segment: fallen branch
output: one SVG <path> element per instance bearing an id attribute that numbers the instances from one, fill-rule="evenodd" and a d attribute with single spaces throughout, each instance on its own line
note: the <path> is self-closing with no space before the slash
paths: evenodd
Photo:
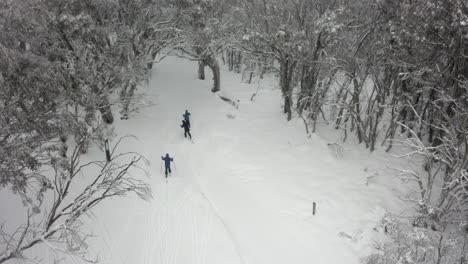
<path id="1" fill-rule="evenodd" d="M 239 105 L 238 104 L 239 100 L 237 100 L 235 101 L 229 98 L 219 94 L 220 93 L 217 93 L 218 97 L 222 99 L 223 101 L 227 102 L 237 109 L 239 109 Z"/>

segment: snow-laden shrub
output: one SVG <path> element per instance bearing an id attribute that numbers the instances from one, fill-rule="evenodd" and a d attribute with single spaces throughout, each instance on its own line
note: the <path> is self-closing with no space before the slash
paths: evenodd
<path id="1" fill-rule="evenodd" d="M 387 213 L 388 214 L 385 214 L 381 221 L 380 225 L 385 234 L 389 235 L 391 237 L 395 237 L 398 235 L 400 222 L 399 221 L 396 217 L 391 214 Z"/>
<path id="2" fill-rule="evenodd" d="M 405 222 L 400 221 L 394 216 L 387 214 L 382 218 L 379 227 L 375 230 L 380 230 L 389 236 L 390 240 L 384 244 L 380 244 L 376 247 L 377 252 L 366 258 L 362 263 L 369 264 L 464 264 L 468 263 L 467 258 L 467 233 L 464 229 L 461 236 L 459 226 L 447 226 L 441 230 L 434 230 L 430 228 L 423 228 L 411 225 Z"/>

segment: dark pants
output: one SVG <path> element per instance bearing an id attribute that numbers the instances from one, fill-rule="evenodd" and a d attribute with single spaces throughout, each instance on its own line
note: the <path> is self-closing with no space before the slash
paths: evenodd
<path id="1" fill-rule="evenodd" d="M 168 173 L 168 172 L 171 173 L 171 168 L 169 167 L 165 167 L 165 174 L 167 179 Z"/>
<path id="2" fill-rule="evenodd" d="M 190 122 L 189 120 L 186 120 L 188 128 L 189 127 L 190 128 L 191 127 Z"/>
<path id="3" fill-rule="evenodd" d="M 190 137 L 191 140 L 191 137 L 190 130 L 189 129 L 185 129 L 184 132 L 184 136 L 187 137 L 187 133 Z"/>

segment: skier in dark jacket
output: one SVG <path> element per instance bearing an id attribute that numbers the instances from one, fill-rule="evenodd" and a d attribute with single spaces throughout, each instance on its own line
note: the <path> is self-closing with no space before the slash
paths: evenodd
<path id="1" fill-rule="evenodd" d="M 167 153 L 165 157 L 161 156 L 162 160 L 164 160 L 165 164 L 165 175 L 167 179 L 168 173 L 168 172 L 171 173 L 171 171 L 170 162 L 173 161 L 173 158 L 171 158 L 170 159 L 169 154 L 168 155 Z"/>
<path id="2" fill-rule="evenodd" d="M 187 133 L 190 137 L 190 139 L 192 138 L 191 135 L 190 131 L 190 127 L 189 123 L 185 120 L 182 120 L 182 125 L 180 126 L 184 128 L 184 136 L 187 137 Z"/>
<path id="3" fill-rule="evenodd" d="M 190 111 L 189 113 L 187 109 L 185 112 L 185 114 L 183 114 L 184 120 L 187 122 L 189 129 L 191 125 L 190 124 L 190 115 L 191 117 Z"/>

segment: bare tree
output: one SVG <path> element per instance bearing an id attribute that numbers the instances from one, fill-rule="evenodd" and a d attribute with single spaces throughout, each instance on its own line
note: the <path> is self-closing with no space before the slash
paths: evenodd
<path id="1" fill-rule="evenodd" d="M 81 219 L 98 205 L 112 197 L 123 197 L 133 194 L 146 201 L 151 198 L 150 186 L 137 176 L 132 176 L 132 171 L 139 168 L 139 163 L 146 160 L 137 153 L 124 153 L 120 154 L 114 153 L 120 141 L 112 149 L 110 161 L 95 161 L 84 163 L 80 162 L 81 150 L 84 141 L 80 142 L 71 152 L 70 157 L 64 157 L 51 154 L 50 159 L 54 173 L 52 177 L 44 179 L 39 186 L 39 191 L 35 194 L 39 199 L 26 207 L 27 213 L 27 219 L 12 234 L 0 229 L 0 233 L 4 243 L 0 248 L 0 264 L 12 259 L 19 259 L 28 258 L 27 250 L 40 244 L 44 244 L 51 249 L 83 258 L 88 261 L 86 242 L 89 235 L 84 232 L 81 223 Z M 80 191 L 76 190 L 78 182 L 89 182 Z"/>

